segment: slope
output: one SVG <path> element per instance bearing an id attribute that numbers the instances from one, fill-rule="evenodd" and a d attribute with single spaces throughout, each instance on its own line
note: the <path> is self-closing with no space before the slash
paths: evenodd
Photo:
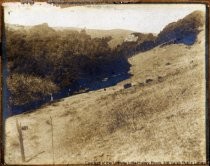
<path id="1" fill-rule="evenodd" d="M 37 164 L 41 163 L 49 164 L 53 163 L 51 128 L 50 116 L 53 120 L 54 138 L 54 152 L 56 163 L 79 163 L 104 161 L 139 162 L 161 162 L 165 161 L 176 162 L 184 161 L 186 162 L 205 161 L 205 71 L 205 65 L 204 32 L 201 32 L 196 43 L 192 46 L 188 46 L 181 44 L 174 44 L 163 47 L 157 47 L 149 51 L 138 54 L 129 59 L 132 66 L 130 71 L 133 75 L 132 79 L 127 80 L 107 89 L 94 91 L 69 97 L 59 101 L 46 105 L 41 108 L 29 113 L 11 117 L 6 120 L 6 143 L 5 160 L 7 164 L 17 163 L 22 163 L 20 153 L 16 127 L 16 118 L 24 126 L 28 126 L 28 130 L 23 130 L 24 143 L 27 162 L 24 164 Z M 123 90 L 124 83 L 132 83 L 132 87 Z"/>
<path id="2" fill-rule="evenodd" d="M 80 32 L 81 30 L 85 30 L 87 34 L 91 36 L 93 38 L 100 38 L 107 37 L 111 36 L 112 38 L 112 39 L 109 43 L 109 45 L 112 49 L 123 43 L 123 42 L 127 36 L 133 33 L 133 31 L 121 29 L 104 30 L 94 29 L 86 29 L 70 27 L 69 28 L 59 27 L 54 27 L 55 31 L 56 30 L 64 31 L 62 30 L 71 31 L 76 31 Z"/>

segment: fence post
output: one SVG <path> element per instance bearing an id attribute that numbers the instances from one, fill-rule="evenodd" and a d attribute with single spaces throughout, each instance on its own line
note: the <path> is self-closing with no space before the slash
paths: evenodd
<path id="1" fill-rule="evenodd" d="M 17 118 L 16 120 L 16 125 L 18 133 L 19 140 L 21 153 L 22 162 L 25 162 L 25 154 L 23 141 L 23 137 L 22 133 L 21 124 L 19 124 Z"/>
<path id="2" fill-rule="evenodd" d="M 53 159 L 53 166 L 55 164 L 54 159 L 54 146 L 53 133 L 53 124 L 52 117 L 50 115 L 51 122 L 51 126 L 52 136 L 51 134 L 52 140 L 52 145 Z"/>

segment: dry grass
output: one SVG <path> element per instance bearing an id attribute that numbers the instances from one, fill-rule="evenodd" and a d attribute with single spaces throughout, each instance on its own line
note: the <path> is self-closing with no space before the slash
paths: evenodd
<path id="1" fill-rule="evenodd" d="M 98 37 L 99 38 L 110 36 L 112 36 L 112 40 L 108 43 L 111 48 L 114 49 L 118 45 L 122 44 L 125 39 L 129 34 L 133 33 L 132 31 L 126 30 L 117 29 L 109 30 L 94 30 L 88 29 L 86 30 L 87 34 L 91 35 L 92 38 Z"/>
<path id="2" fill-rule="evenodd" d="M 107 88 L 107 91 L 100 90 L 92 92 L 81 94 L 66 98 L 62 101 L 58 101 L 55 105 L 47 105 L 29 114 L 18 115 L 7 119 L 6 124 L 6 157 L 5 159 L 7 163 L 21 163 L 18 148 L 10 144 L 16 140 L 15 117 L 24 125 L 29 126 L 30 130 L 24 131 L 24 137 L 26 146 L 25 150 L 28 156 L 32 156 L 42 151 L 46 151 L 27 163 L 34 164 L 52 164 L 51 133 L 50 126 L 48 123 L 50 115 L 53 119 L 54 129 L 54 141 L 56 163 L 84 163 L 88 161 L 114 161 L 131 162 L 136 161 L 140 162 L 151 161 L 164 162 L 162 161 L 177 162 L 184 161 L 192 162 L 205 161 L 205 76 L 204 69 L 205 61 L 204 42 L 198 42 L 192 46 L 178 45 L 169 45 L 162 48 L 158 47 L 144 53 L 138 54 L 130 59 L 132 67 L 130 72 L 134 75 L 130 80 L 126 80 L 114 87 Z M 122 85 L 128 82 L 136 83 L 131 88 L 123 89 Z M 199 39 L 203 41 L 205 35 L 201 33 Z M 148 79 L 152 79 L 150 83 L 146 83 Z M 32 137 L 35 132 L 37 137 Z"/>
<path id="3" fill-rule="evenodd" d="M 93 38 L 100 38 L 112 36 L 112 40 L 109 42 L 109 46 L 113 49 L 118 45 L 122 44 L 123 42 L 129 34 L 133 33 L 133 31 L 121 29 L 104 30 L 90 29 L 86 29 L 86 33 L 92 37 Z M 83 29 L 79 28 L 57 28 L 57 30 L 62 30 L 66 29 L 74 31 L 79 31 L 79 32 Z"/>

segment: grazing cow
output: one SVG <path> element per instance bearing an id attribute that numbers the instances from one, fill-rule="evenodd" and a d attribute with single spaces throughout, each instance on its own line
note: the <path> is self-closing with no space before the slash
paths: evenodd
<path id="1" fill-rule="evenodd" d="M 131 83 L 128 83 L 123 85 L 124 89 L 130 88 L 132 85 Z"/>

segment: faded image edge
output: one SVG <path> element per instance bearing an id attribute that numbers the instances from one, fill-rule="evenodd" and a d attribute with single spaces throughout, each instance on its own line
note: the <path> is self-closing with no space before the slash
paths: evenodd
<path id="1" fill-rule="evenodd" d="M 5 154 L 4 158 L 6 164 L 63 164 L 112 163 L 120 162 L 133 163 L 157 162 L 164 163 L 189 163 L 193 164 L 206 162 L 206 73 L 205 69 L 206 57 L 206 6 L 202 4 L 164 4 L 84 5 L 62 8 L 45 3 L 36 3 L 32 5 L 23 5 L 19 3 L 4 3 L 5 35 L 6 39 L 5 43 L 4 80 L 7 84 L 4 88 L 6 93 L 2 101 L 7 102 L 7 107 L 3 110 L 5 125 Z"/>

